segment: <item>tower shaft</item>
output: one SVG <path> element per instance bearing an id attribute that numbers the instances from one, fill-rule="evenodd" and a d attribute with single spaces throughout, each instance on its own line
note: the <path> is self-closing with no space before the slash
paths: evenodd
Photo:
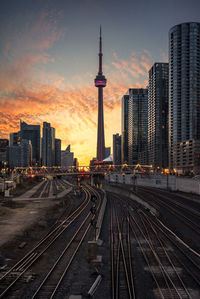
<path id="1" fill-rule="evenodd" d="M 104 122 L 103 105 L 103 89 L 104 88 L 100 87 L 98 89 L 98 120 L 97 137 L 97 157 L 98 161 L 102 161 L 105 157 L 105 145 L 104 128 Z"/>

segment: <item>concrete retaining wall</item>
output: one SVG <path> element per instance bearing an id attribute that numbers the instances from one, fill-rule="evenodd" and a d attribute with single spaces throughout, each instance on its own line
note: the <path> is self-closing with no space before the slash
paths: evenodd
<path id="1" fill-rule="evenodd" d="M 106 180 L 111 183 L 129 184 L 130 185 L 142 186 L 158 188 L 170 190 L 175 191 L 180 191 L 197 194 L 200 194 L 200 181 L 196 181 L 191 178 L 187 178 L 179 177 L 168 175 L 155 175 L 143 176 L 143 177 L 139 175 L 137 177 L 132 174 L 123 175 L 121 174 L 110 174 L 106 176 Z"/>
<path id="2" fill-rule="evenodd" d="M 177 177 L 176 180 L 176 190 L 177 190 L 185 192 L 191 192 L 196 194 L 200 194 L 200 182 L 189 178 L 181 178 Z"/>

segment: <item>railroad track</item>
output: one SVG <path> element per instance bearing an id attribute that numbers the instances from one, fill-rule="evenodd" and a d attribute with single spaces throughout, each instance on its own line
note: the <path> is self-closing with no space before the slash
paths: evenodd
<path id="1" fill-rule="evenodd" d="M 91 220 L 94 219 L 94 215 L 89 211 L 86 216 L 81 223 L 73 236 L 67 244 L 62 252 L 43 280 L 37 288 L 34 294 L 30 299 L 39 298 L 52 298 L 56 297 L 61 298 L 63 294 L 58 294 L 63 292 L 59 290 L 65 277 L 66 276 L 70 266 L 74 259 L 88 232 L 91 227 Z M 101 198 L 98 192 L 89 186 L 87 186 L 91 193 L 95 194 L 98 198 L 97 212 L 99 211 L 101 204 Z"/>
<path id="2" fill-rule="evenodd" d="M 37 189 L 35 193 L 34 191 L 34 194 L 30 197 L 33 198 L 38 198 L 40 195 L 42 191 L 45 187 L 47 185 L 47 181 L 44 181 L 40 187 L 39 186 L 38 191 Z"/>
<path id="3" fill-rule="evenodd" d="M 134 232 L 136 233 L 135 227 L 137 227 L 140 237 L 142 234 L 143 242 L 142 247 L 143 255 L 146 255 L 146 259 L 149 263 L 151 262 L 149 270 L 152 272 L 154 280 L 158 288 L 154 290 L 156 296 L 160 296 L 163 298 L 195 298 L 196 294 L 195 289 L 192 289 L 187 286 L 188 280 L 193 280 L 192 284 L 196 286 L 196 290 L 198 290 L 200 286 L 200 281 L 196 273 L 200 274 L 200 267 L 189 257 L 187 253 L 181 250 L 181 255 L 184 255 L 184 263 L 180 256 L 180 249 L 169 233 L 166 233 L 160 226 L 156 224 L 152 217 L 144 211 L 137 211 L 141 221 L 141 225 L 139 225 L 131 215 L 131 220 L 134 225 Z M 179 251 L 179 257 L 176 252 L 175 246 Z M 191 267 L 191 262 L 193 267 L 189 269 L 189 264 Z M 155 264 L 154 268 L 151 267 Z"/>
<path id="4" fill-rule="evenodd" d="M 149 190 L 145 190 L 145 188 L 139 188 L 139 192 L 138 196 L 141 196 L 142 199 L 148 202 L 152 205 L 157 209 L 159 205 L 167 209 L 173 215 L 179 219 L 187 225 L 191 229 L 197 234 L 200 235 L 200 223 L 199 225 L 200 214 L 199 212 L 194 210 L 194 211 L 188 207 L 179 203 L 174 202 L 173 200 L 169 198 L 165 195 L 161 194 L 157 190 L 153 191 L 148 189 Z M 166 200 L 171 202 L 170 203 L 170 204 L 166 202 Z M 152 195 L 150 199 L 149 195 Z M 148 193 L 148 197 L 146 196 L 147 194 Z M 164 198 L 165 201 L 163 201 Z"/>
<path id="5" fill-rule="evenodd" d="M 119 272 L 123 271 L 116 259 L 124 258 L 127 266 L 125 271 L 125 262 L 124 265 L 124 270 L 126 274 L 126 278 L 127 294 L 121 294 L 127 298 L 136 298 L 140 292 L 135 286 L 134 268 L 132 268 L 133 253 L 136 249 L 142 255 L 146 266 L 146 273 L 150 274 L 152 280 L 153 292 L 153 297 L 158 298 L 177 298 L 182 299 L 184 298 L 195 299 L 200 297 L 199 291 L 200 287 L 200 254 L 194 251 L 185 244 L 168 228 L 155 216 L 142 208 L 138 209 L 138 204 L 129 199 L 125 199 L 115 195 L 111 196 L 117 199 L 121 207 L 117 209 L 121 215 L 121 225 L 119 220 L 115 220 L 117 224 L 119 237 L 118 238 L 118 246 L 114 245 L 116 236 L 114 232 L 114 215 L 111 209 L 110 240 L 111 268 L 111 289 L 112 299 L 122 298 L 120 295 L 120 285 L 118 280 L 120 280 Z M 120 242 L 124 243 L 122 251 Z M 131 243 L 135 245 L 133 249 Z"/>
<path id="6" fill-rule="evenodd" d="M 42 257 L 47 251 L 58 239 L 77 218 L 85 211 L 88 206 L 90 202 L 91 194 L 86 187 L 83 187 L 84 193 L 85 191 L 86 197 L 84 201 L 75 211 L 59 224 L 55 227 L 30 251 L 19 261 L 13 266 L 5 273 L 3 275 L 0 279 L 0 298 L 3 298 L 13 287 L 20 279 L 20 278 L 24 276 L 27 271 L 30 271 L 32 265 Z"/>
<path id="7" fill-rule="evenodd" d="M 132 255 L 131 251 L 130 230 L 128 219 L 126 213 L 123 216 L 118 214 L 116 204 L 113 204 L 110 199 L 111 210 L 110 215 L 110 245 L 111 267 L 111 293 L 112 299 L 125 298 L 135 299 L 136 298 L 134 282 L 133 278 Z M 123 207 L 119 209 L 123 211 Z"/>

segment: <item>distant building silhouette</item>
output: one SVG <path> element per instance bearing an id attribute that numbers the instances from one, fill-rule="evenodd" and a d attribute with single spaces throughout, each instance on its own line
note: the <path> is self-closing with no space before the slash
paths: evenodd
<path id="1" fill-rule="evenodd" d="M 42 165 L 45 166 L 52 167 L 50 166 L 55 166 L 55 128 L 51 127 L 51 124 L 46 122 L 43 122 L 43 128 L 42 147 Z"/>
<path id="2" fill-rule="evenodd" d="M 121 135 L 118 134 L 114 134 L 113 137 L 113 164 L 116 165 L 121 165 Z"/>
<path id="3" fill-rule="evenodd" d="M 69 167 L 74 165 L 74 153 L 72 152 L 70 152 L 70 145 L 68 145 L 66 149 L 67 150 L 62 150 L 61 153 L 61 166 L 64 168 Z"/>
<path id="4" fill-rule="evenodd" d="M 78 168 L 79 166 L 78 158 L 74 158 L 73 165 L 75 168 Z"/>
<path id="5" fill-rule="evenodd" d="M 55 139 L 55 166 L 61 166 L 61 140 L 59 139 Z"/>
<path id="6" fill-rule="evenodd" d="M 40 139 L 41 141 L 40 132 L 40 125 L 30 125 L 23 121 L 20 121 L 20 138 L 26 140 L 24 139 L 29 140 L 31 141 L 32 149 L 32 165 L 40 165 L 41 159 L 41 146 Z"/>

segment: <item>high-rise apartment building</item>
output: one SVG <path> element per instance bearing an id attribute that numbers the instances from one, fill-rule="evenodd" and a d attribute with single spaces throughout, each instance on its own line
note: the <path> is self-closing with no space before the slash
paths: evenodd
<path id="1" fill-rule="evenodd" d="M 41 157 L 41 148 L 40 139 L 41 141 L 40 134 L 40 125 L 30 125 L 23 121 L 20 121 L 20 135 L 21 139 L 28 140 L 30 140 L 32 145 L 32 164 L 35 165 L 40 165 Z"/>
<path id="2" fill-rule="evenodd" d="M 148 160 L 149 164 L 153 166 L 154 169 L 159 168 L 168 168 L 168 90 L 169 86 L 168 82 L 169 72 L 169 63 L 155 63 L 151 68 L 149 72 L 148 100 Z"/>
<path id="3" fill-rule="evenodd" d="M 148 162 L 148 89 L 140 89 L 135 88 L 129 89 L 128 112 L 128 163 L 133 165 L 139 163 L 145 166 Z"/>
<path id="4" fill-rule="evenodd" d="M 116 165 L 121 165 L 121 135 L 118 134 L 114 134 L 113 137 L 113 164 Z"/>
<path id="5" fill-rule="evenodd" d="M 42 147 L 42 165 L 50 167 L 55 165 L 55 128 L 51 127 L 51 124 L 46 122 L 43 122 L 43 128 Z"/>
<path id="6" fill-rule="evenodd" d="M 122 98 L 122 105 L 121 114 L 122 112 L 121 119 L 121 128 L 122 132 L 121 141 L 121 162 L 124 163 L 128 163 L 128 107 L 129 95 L 124 95 Z"/>
<path id="7" fill-rule="evenodd" d="M 183 173 L 191 172 L 200 173 L 200 23 L 191 22 L 189 23 L 182 23 L 171 28 L 169 32 L 169 166 L 171 171 Z"/>
<path id="8" fill-rule="evenodd" d="M 55 166 L 61 166 L 61 140 L 59 139 L 55 139 Z"/>

